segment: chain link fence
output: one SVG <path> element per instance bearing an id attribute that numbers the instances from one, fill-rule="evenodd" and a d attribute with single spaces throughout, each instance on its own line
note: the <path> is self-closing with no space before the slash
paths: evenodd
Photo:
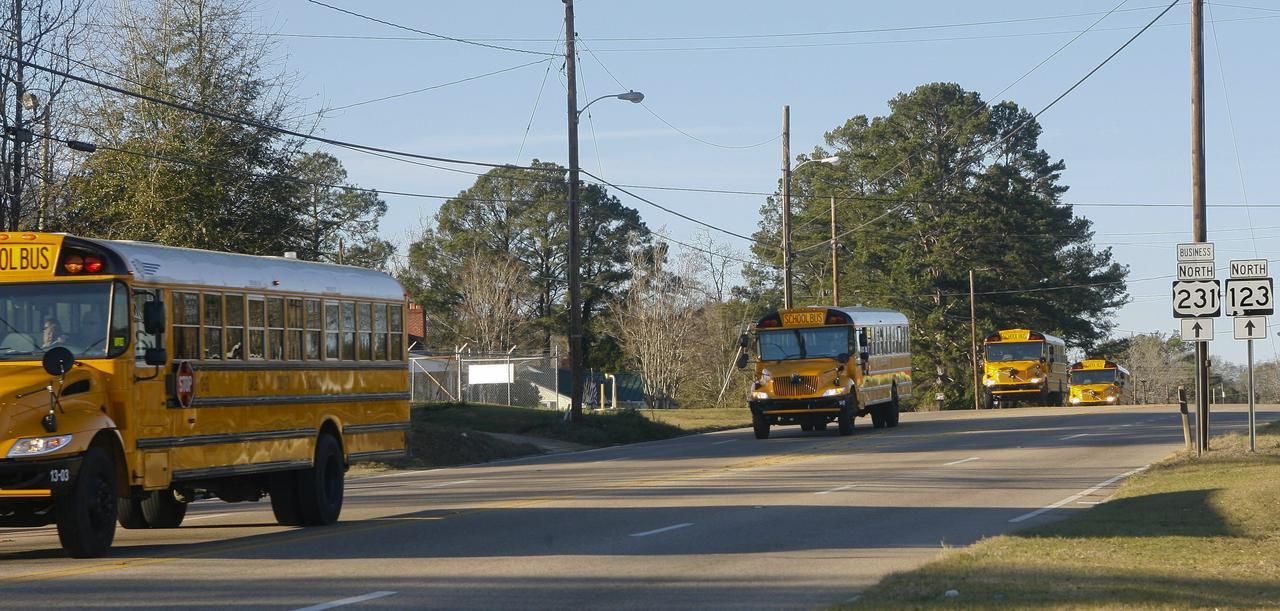
<path id="1" fill-rule="evenodd" d="M 442 354 L 420 353 L 411 355 L 410 363 L 411 381 L 411 400 L 415 402 L 438 401 L 484 403 L 518 407 L 543 408 L 560 410 L 567 409 L 569 404 L 567 375 L 562 375 L 559 369 L 560 356 L 557 352 L 533 354 L 504 353 L 492 354 L 464 352 Z"/>

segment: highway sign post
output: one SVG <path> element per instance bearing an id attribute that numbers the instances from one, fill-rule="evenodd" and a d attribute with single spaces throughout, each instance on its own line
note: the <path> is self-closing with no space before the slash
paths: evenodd
<path id="1" fill-rule="evenodd" d="M 1193 243 L 1182 243 L 1177 245 L 1177 281 L 1172 284 L 1174 318 L 1181 319 L 1181 336 L 1184 341 L 1195 342 L 1196 350 L 1197 451 L 1201 454 L 1208 449 L 1209 402 L 1208 397 L 1208 341 L 1213 340 L 1213 318 L 1221 315 L 1220 283 L 1216 278 L 1214 244 L 1206 241 L 1200 217 L 1194 235 L 1198 241 Z"/>
<path id="2" fill-rule="evenodd" d="M 1257 339 L 1265 339 L 1267 330 L 1266 316 L 1274 314 L 1274 290 L 1273 281 L 1268 274 L 1268 263 L 1266 259 L 1246 259 L 1230 261 L 1230 277 L 1226 282 L 1227 315 L 1233 316 L 1233 337 L 1247 341 L 1248 387 L 1248 419 L 1250 452 L 1256 452 L 1256 427 L 1253 341 Z"/>

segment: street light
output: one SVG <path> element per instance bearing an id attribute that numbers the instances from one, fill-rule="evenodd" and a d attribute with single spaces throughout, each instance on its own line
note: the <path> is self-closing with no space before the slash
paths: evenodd
<path id="1" fill-rule="evenodd" d="M 577 106 L 575 37 L 573 0 L 562 0 L 565 6 L 566 43 L 565 48 L 567 91 L 569 164 L 568 230 L 568 286 L 570 315 L 569 341 L 571 385 L 570 392 L 570 419 L 575 422 L 581 421 L 583 384 L 582 369 L 582 318 L 580 310 L 579 279 L 580 267 L 579 224 L 579 179 L 578 124 L 580 114 L 597 101 L 610 97 L 634 103 L 640 103 L 645 97 L 642 93 L 634 91 L 602 96 L 591 101 L 580 109 Z"/>
<path id="2" fill-rule="evenodd" d="M 785 155 L 789 154 L 789 143 L 784 143 L 784 161 L 783 190 L 782 233 L 784 301 L 784 308 L 789 309 L 793 306 L 792 293 L 792 261 L 793 257 L 791 241 L 790 184 L 792 175 L 801 168 L 810 163 L 819 163 L 834 164 L 840 160 L 838 155 L 821 158 L 816 158 L 805 160 L 793 168 L 790 167 L 790 161 Z M 833 230 L 832 239 L 833 279 L 835 272 L 834 267 L 835 263 L 834 198 L 832 198 L 832 222 Z M 789 106 L 786 115 L 789 122 Z M 836 289 L 833 281 L 833 297 Z M 789 132 L 789 125 L 783 130 Z"/>

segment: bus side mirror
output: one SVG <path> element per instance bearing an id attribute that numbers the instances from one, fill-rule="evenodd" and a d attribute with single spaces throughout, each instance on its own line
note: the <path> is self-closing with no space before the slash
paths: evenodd
<path id="1" fill-rule="evenodd" d="M 748 362 L 748 356 L 746 352 L 740 352 L 736 360 L 735 364 L 738 369 L 742 369 L 745 368 Z"/>
<path id="2" fill-rule="evenodd" d="M 836 360 L 842 364 L 847 364 L 850 359 L 850 353 L 841 353 L 837 355 Z"/>
<path id="3" fill-rule="evenodd" d="M 739 336 L 738 340 L 738 344 L 740 348 L 747 348 L 749 345 L 749 336 L 744 333 Z"/>
<path id="4" fill-rule="evenodd" d="M 158 335 L 163 333 L 166 323 L 166 318 L 164 304 L 160 301 L 148 301 L 143 303 L 143 325 L 145 333 L 149 335 Z"/>
<path id="5" fill-rule="evenodd" d="M 167 351 L 163 348 L 146 348 L 144 355 L 144 361 L 146 365 L 158 367 L 164 365 L 167 361 Z"/>
<path id="6" fill-rule="evenodd" d="M 860 346 L 867 346 L 869 343 L 868 336 L 866 328 L 862 328 L 858 330 L 858 341 Z"/>

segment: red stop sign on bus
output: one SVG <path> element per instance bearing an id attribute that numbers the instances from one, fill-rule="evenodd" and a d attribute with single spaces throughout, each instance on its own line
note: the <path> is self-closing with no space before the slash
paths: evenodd
<path id="1" fill-rule="evenodd" d="M 189 361 L 182 361 L 178 363 L 175 375 L 175 392 L 178 403 L 184 408 L 189 408 L 195 395 L 195 370 Z"/>

